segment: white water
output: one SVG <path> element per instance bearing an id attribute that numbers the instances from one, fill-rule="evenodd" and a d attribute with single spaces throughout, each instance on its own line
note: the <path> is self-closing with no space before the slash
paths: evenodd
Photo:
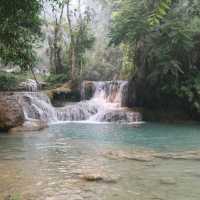
<path id="1" fill-rule="evenodd" d="M 122 107 L 124 97 L 123 95 L 125 92 L 127 85 L 127 81 L 109 81 L 105 82 L 91 82 L 94 89 L 94 94 L 90 100 L 84 100 L 78 103 L 71 104 L 66 106 L 62 108 L 57 108 L 53 107 L 47 95 L 41 92 L 28 92 L 22 93 L 21 98 L 21 103 L 23 107 L 25 116 L 27 120 L 41 120 L 50 123 L 54 123 L 70 121 L 95 122 L 125 122 L 129 123 L 141 121 L 141 117 L 139 113 L 132 112 L 127 109 Z M 81 94 L 85 97 L 84 90 L 85 92 L 85 85 L 84 83 Z"/>
<path id="2" fill-rule="evenodd" d="M 20 83 L 20 85 L 19 85 L 21 88 L 27 90 L 25 91 L 36 92 L 38 91 L 38 85 L 36 81 L 31 79 L 29 79 L 24 82 Z"/>

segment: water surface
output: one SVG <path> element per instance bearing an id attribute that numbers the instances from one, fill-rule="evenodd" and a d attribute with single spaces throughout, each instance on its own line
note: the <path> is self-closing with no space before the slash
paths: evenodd
<path id="1" fill-rule="evenodd" d="M 70 123 L 54 125 L 40 132 L 8 135 L 4 134 L 0 134 L 0 199 L 4 199 L 10 195 L 17 196 L 25 200 L 79 200 L 83 199 L 92 200 L 162 200 L 200 200 L 200 169 L 199 171 L 200 160 L 196 159 L 155 159 L 145 162 L 138 160 L 122 158 L 114 158 L 107 156 L 107 152 L 121 152 L 124 154 L 132 152 L 143 152 L 144 154 L 154 152 L 158 153 L 179 152 L 186 154 L 191 151 L 200 152 L 200 127 L 198 124 L 184 125 L 174 125 L 147 123 L 137 128 L 132 125 Z M 84 176 L 93 174 L 102 175 L 107 181 L 89 182 L 81 178 Z"/>

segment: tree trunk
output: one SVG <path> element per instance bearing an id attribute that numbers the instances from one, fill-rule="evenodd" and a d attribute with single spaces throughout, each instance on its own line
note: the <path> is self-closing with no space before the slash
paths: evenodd
<path id="1" fill-rule="evenodd" d="M 76 57 L 75 46 L 75 42 L 73 32 L 71 21 L 70 14 L 70 10 L 69 6 L 70 0 L 68 0 L 67 3 L 67 17 L 69 28 L 71 42 L 70 40 L 70 46 L 69 61 L 71 68 L 71 79 L 74 80 L 75 80 L 75 76 L 76 64 Z"/>
<path id="2" fill-rule="evenodd" d="M 140 107 L 144 105 L 145 88 L 146 70 L 145 55 L 144 44 L 143 40 L 142 40 L 138 42 L 136 50 L 136 62 L 137 70 L 135 75 L 133 76 L 129 82 L 128 89 L 128 101 L 127 103 L 129 107 Z"/>
<path id="3" fill-rule="evenodd" d="M 55 13 L 55 20 L 54 31 L 53 42 L 49 41 L 49 45 L 51 42 L 52 44 L 50 48 L 51 52 L 50 58 L 50 62 L 52 66 L 52 67 L 56 74 L 60 74 L 64 72 L 64 67 L 62 63 L 62 57 L 61 52 L 62 54 L 62 49 L 60 45 L 59 46 L 59 41 L 60 43 L 62 39 L 61 26 L 63 16 L 64 6 L 66 4 L 62 3 L 60 14 L 58 17 Z"/>

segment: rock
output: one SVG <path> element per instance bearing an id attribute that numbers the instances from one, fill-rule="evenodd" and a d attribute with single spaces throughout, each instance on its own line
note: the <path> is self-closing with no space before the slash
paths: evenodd
<path id="1" fill-rule="evenodd" d="M 93 182 L 102 181 L 103 179 L 102 175 L 98 174 L 84 174 L 86 175 L 81 175 L 80 178 L 86 181 Z"/>
<path id="2" fill-rule="evenodd" d="M 189 160 L 200 161 L 200 152 L 198 151 L 184 151 L 186 152 L 170 153 L 165 153 L 155 154 L 154 156 L 157 158 L 169 160 Z"/>
<path id="3" fill-rule="evenodd" d="M 112 178 L 108 177 L 107 177 L 97 174 L 87 174 L 89 175 L 84 175 L 80 176 L 81 179 L 89 182 L 101 182 L 109 184 L 113 184 L 117 182 L 118 181 Z"/>
<path id="4" fill-rule="evenodd" d="M 85 81 L 82 83 L 81 90 L 81 99 L 86 100 L 87 100 L 91 99 L 95 91 L 95 87 L 93 81 Z"/>
<path id="5" fill-rule="evenodd" d="M 122 110 L 117 110 L 113 111 L 113 110 L 104 114 L 99 120 L 101 121 L 112 122 L 124 122 L 129 123 L 136 122 L 140 122 L 142 121 L 142 117 L 140 113 L 139 112 L 135 112 L 127 110 L 128 109 L 124 109 Z"/>
<path id="6" fill-rule="evenodd" d="M 121 151 L 108 151 L 110 152 L 105 152 L 103 155 L 109 158 L 116 159 L 122 159 L 133 160 L 141 162 L 149 162 L 153 160 L 154 158 L 152 152 L 142 151 L 127 152 Z"/>
<path id="7" fill-rule="evenodd" d="M 12 93 L 3 92 L 1 93 L 0 94 L 0 129 L 8 131 L 6 130 L 8 130 L 15 127 L 23 125 L 25 119 L 22 106 L 20 105 L 18 97 Z"/>
<path id="8" fill-rule="evenodd" d="M 117 180 L 109 176 L 108 176 L 104 173 L 100 171 L 96 171 L 98 172 L 92 170 L 92 172 L 90 171 L 86 171 L 79 174 L 79 178 L 85 181 L 90 182 L 101 182 L 109 184 L 112 184 L 117 182 Z"/>
<path id="9" fill-rule="evenodd" d="M 38 120 L 39 121 L 27 121 L 21 126 L 16 127 L 9 130 L 9 133 L 24 132 L 35 131 L 39 131 L 48 127 L 47 123 L 43 122 Z"/>
<path id="10" fill-rule="evenodd" d="M 32 79 L 28 79 L 25 81 L 20 83 L 17 89 L 20 90 L 27 91 L 36 92 L 38 89 L 38 85 L 36 81 Z"/>
<path id="11" fill-rule="evenodd" d="M 175 185 L 176 184 L 176 180 L 173 178 L 167 177 L 169 178 L 164 178 L 160 179 L 160 183 L 162 184 L 169 185 Z"/>
<path id="12" fill-rule="evenodd" d="M 73 84 L 73 83 L 69 81 L 69 82 L 63 84 L 56 88 L 52 89 L 47 92 L 47 94 L 51 100 L 52 104 L 57 107 L 61 107 L 64 106 L 65 102 L 68 101 L 80 101 L 80 92 L 77 86 Z"/>

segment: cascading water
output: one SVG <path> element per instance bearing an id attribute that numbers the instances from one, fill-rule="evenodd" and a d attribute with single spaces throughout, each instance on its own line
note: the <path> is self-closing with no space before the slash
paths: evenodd
<path id="1" fill-rule="evenodd" d="M 56 122 L 58 121 L 57 117 L 57 113 L 55 109 L 51 104 L 50 100 L 49 100 L 48 96 L 41 92 L 25 92 L 23 93 L 22 94 L 21 103 L 23 107 L 24 113 L 26 120 L 40 120 L 42 121 L 51 123 Z"/>
<path id="2" fill-rule="evenodd" d="M 57 108 L 53 107 L 47 95 L 41 92 L 27 92 L 21 93 L 20 100 L 23 107 L 25 116 L 27 120 L 39 120 L 44 121 L 50 123 L 55 123 L 63 121 L 75 121 L 98 122 L 129 122 L 127 123 L 137 122 L 141 121 L 141 116 L 139 113 L 131 111 L 126 108 L 122 107 L 125 96 L 122 94 L 126 94 L 127 85 L 127 81 L 108 81 L 104 82 L 90 82 L 90 86 L 92 86 L 93 90 L 92 98 L 89 100 L 83 100 L 86 96 L 85 92 L 87 89 L 87 84 L 82 83 L 82 92 L 81 92 L 83 99 L 80 103 L 74 103 L 61 108 Z"/>
<path id="3" fill-rule="evenodd" d="M 36 81 L 31 79 L 26 80 L 25 82 L 21 82 L 19 86 L 20 88 L 25 89 L 25 91 L 33 92 L 37 92 L 38 90 L 38 85 Z"/>

